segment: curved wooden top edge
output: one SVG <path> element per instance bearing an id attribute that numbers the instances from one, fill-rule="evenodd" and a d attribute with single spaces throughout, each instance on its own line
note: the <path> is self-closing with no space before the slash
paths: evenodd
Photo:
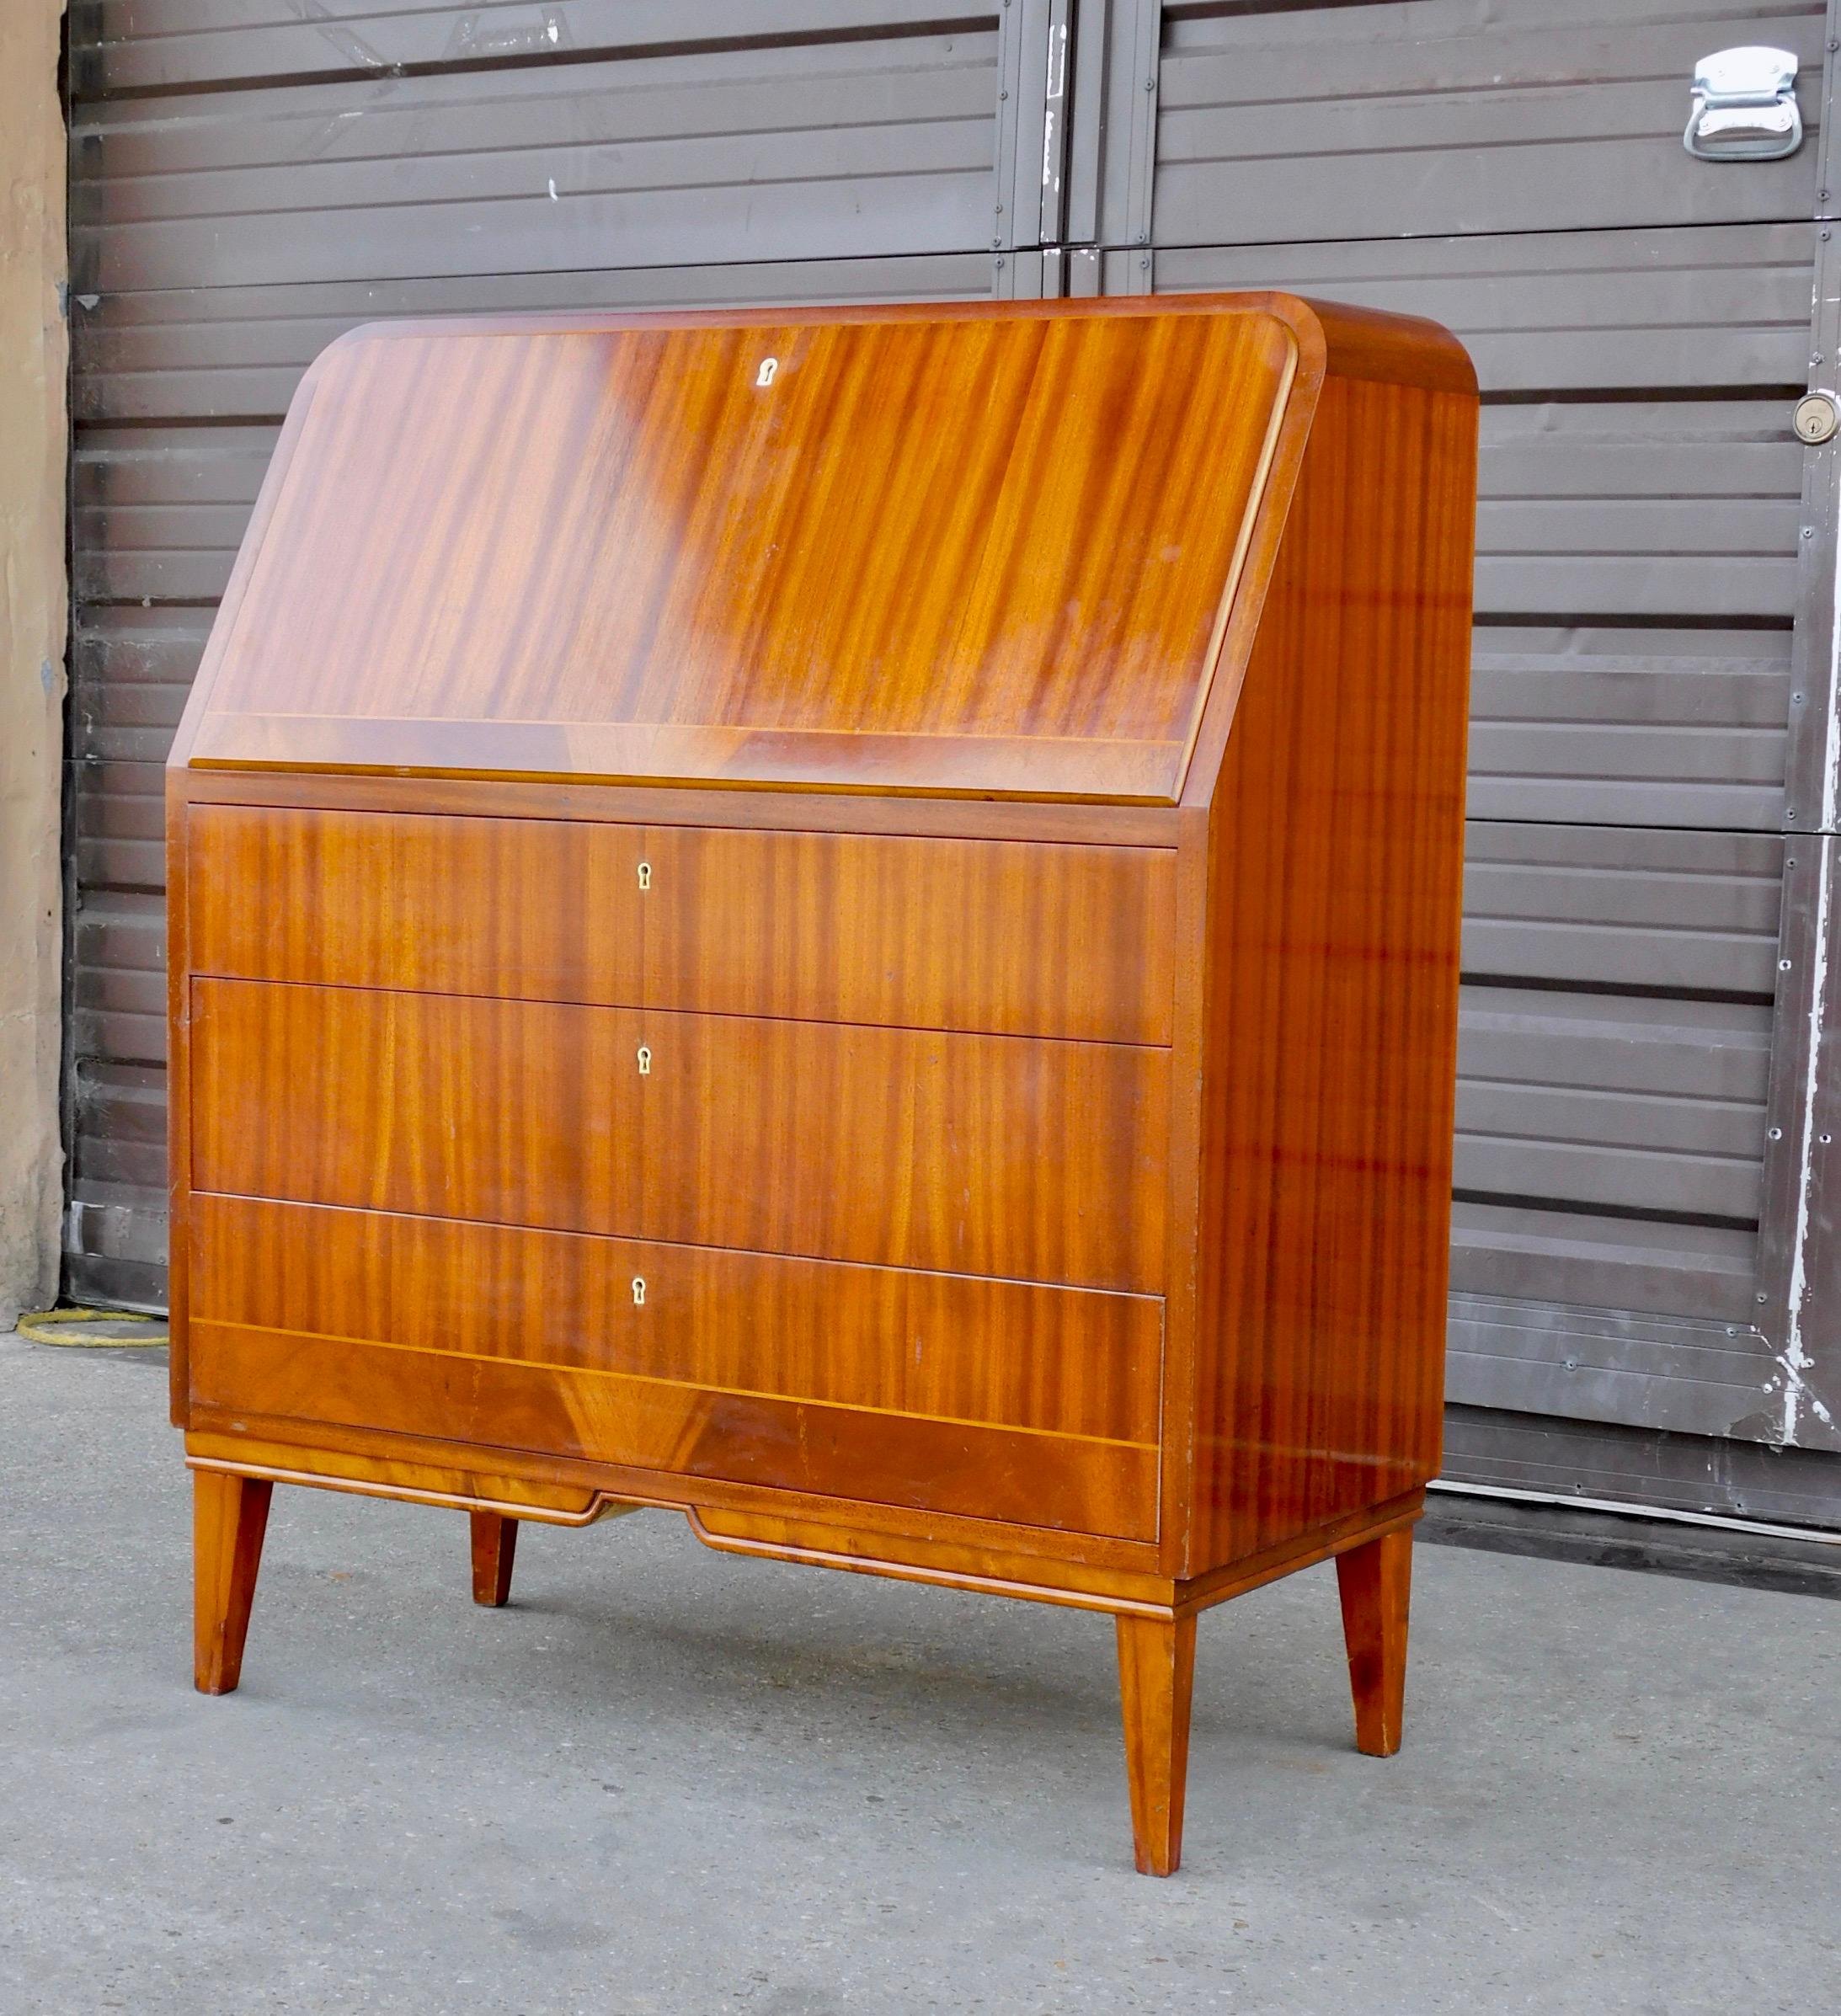
<path id="1" fill-rule="evenodd" d="M 1036 300 L 744 307 L 688 310 L 664 308 L 579 314 L 564 311 L 393 319 L 359 325 L 333 340 L 321 357 L 347 345 L 406 336 L 602 333 L 627 330 L 1106 317 L 1237 313 L 1267 315 L 1289 328 L 1299 347 L 1301 373 L 1318 363 L 1331 374 L 1475 394 L 1477 381 L 1471 360 L 1455 335 L 1429 319 L 1310 300 L 1280 290 Z"/>
<path id="2" fill-rule="evenodd" d="M 1459 339 L 1442 325 L 1426 318 L 1283 296 L 1298 309 L 1308 312 L 1321 330 L 1326 351 L 1326 370 L 1332 376 L 1406 385 L 1475 397 L 1479 385 L 1474 363 Z"/>
<path id="3" fill-rule="evenodd" d="M 1262 580 L 1283 527 L 1321 382 L 1327 375 L 1393 382 L 1476 397 L 1477 380 L 1469 355 L 1451 332 L 1427 319 L 1310 300 L 1278 290 L 1227 292 L 956 302 L 773 305 L 689 310 L 667 308 L 579 314 L 564 311 L 398 318 L 357 325 L 318 352 L 297 386 L 166 765 L 169 773 L 189 771 L 228 632 L 326 361 L 346 346 L 405 336 L 591 333 L 636 329 L 760 327 L 1238 313 L 1268 316 L 1287 329 L 1295 347 L 1295 360 L 1251 513 L 1252 539 L 1229 586 L 1196 716 L 1168 804 L 1188 799 L 1197 743 L 1219 666 L 1244 655 L 1244 635 L 1257 622 L 1261 595 L 1245 593 L 1249 572 Z"/>

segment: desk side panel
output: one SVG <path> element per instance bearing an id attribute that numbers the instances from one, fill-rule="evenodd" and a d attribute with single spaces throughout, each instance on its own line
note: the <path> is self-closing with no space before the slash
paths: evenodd
<path id="1" fill-rule="evenodd" d="M 1439 1458 L 1449 1235 L 1477 405 L 1465 392 L 1333 378 L 1326 385 L 1257 643 L 1214 786 L 1210 820 L 1193 1501 L 1183 1573 L 1198 1574 L 1412 1489 L 1435 1473 Z"/>

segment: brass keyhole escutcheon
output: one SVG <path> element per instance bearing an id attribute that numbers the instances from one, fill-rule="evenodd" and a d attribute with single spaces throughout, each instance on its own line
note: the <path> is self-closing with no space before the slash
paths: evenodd
<path id="1" fill-rule="evenodd" d="M 643 1277 L 634 1277 L 632 1283 L 632 1301 L 636 1306 L 643 1306 L 645 1301 L 646 1291 L 646 1283 Z"/>
<path id="2" fill-rule="evenodd" d="M 646 861 L 641 861 L 638 866 L 637 871 L 638 887 L 643 891 L 648 890 L 651 885 L 652 873 L 651 865 Z"/>
<path id="3" fill-rule="evenodd" d="M 648 1046 L 643 1044 L 638 1048 L 637 1057 L 638 1070 L 641 1075 L 650 1075 L 652 1062 L 652 1053 Z"/>

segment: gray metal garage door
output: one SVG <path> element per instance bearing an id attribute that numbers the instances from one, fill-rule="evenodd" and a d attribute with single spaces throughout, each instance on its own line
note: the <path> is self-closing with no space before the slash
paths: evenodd
<path id="1" fill-rule="evenodd" d="M 72 211 L 74 376 L 72 1009 L 67 1089 L 71 1174 L 68 1285 L 80 1295 L 157 1304 L 165 1293 L 163 912 L 160 767 L 287 401 L 307 361 L 342 329 L 379 316 L 495 308 L 989 295 L 1009 196 L 998 163 L 1016 157 L 1025 66 L 1011 8 L 971 8 L 955 19 L 913 1 L 602 0 L 446 7 L 323 0 L 104 0 L 72 10 Z"/>
<path id="2" fill-rule="evenodd" d="M 70 1285 L 80 1293 L 157 1303 L 164 1277 L 159 765 L 290 390 L 315 349 L 356 320 L 467 308 L 1179 290 L 1274 284 L 1438 316 L 1470 343 L 1486 387 L 1449 1442 L 1456 1475 L 1841 1523 L 1841 1367 L 1826 1173 L 1830 1092 L 1811 1048 L 1833 839 L 1833 448 L 1804 449 L 1789 427 L 1795 398 L 1834 377 L 1829 243 L 1823 8 L 1748 9 L 1726 0 L 1346 0 L 1329 5 L 1017 0 L 956 14 L 895 0 L 518 0 L 462 8 L 347 0 L 97 0 L 72 10 L 72 253 L 76 386 Z M 1751 41 L 1795 51 L 1807 139 L 1784 162 L 1700 163 L 1680 143 L 1696 58 Z"/>

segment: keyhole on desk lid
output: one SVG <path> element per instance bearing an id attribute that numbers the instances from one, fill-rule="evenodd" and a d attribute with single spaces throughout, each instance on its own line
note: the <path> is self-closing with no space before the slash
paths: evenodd
<path id="1" fill-rule="evenodd" d="M 653 1054 L 648 1046 L 643 1044 L 637 1050 L 637 1058 L 639 1074 L 643 1076 L 650 1075 Z"/>
<path id="2" fill-rule="evenodd" d="M 760 365 L 755 383 L 757 387 L 769 387 L 773 384 L 778 366 L 778 359 L 771 356 L 765 359 Z"/>
<path id="3" fill-rule="evenodd" d="M 646 1293 L 646 1283 L 643 1277 L 634 1277 L 632 1283 L 632 1301 L 636 1306 L 644 1306 Z"/>
<path id="4" fill-rule="evenodd" d="M 648 890 L 651 885 L 652 870 L 649 862 L 641 861 L 638 866 L 637 871 L 638 887 L 643 891 Z"/>

